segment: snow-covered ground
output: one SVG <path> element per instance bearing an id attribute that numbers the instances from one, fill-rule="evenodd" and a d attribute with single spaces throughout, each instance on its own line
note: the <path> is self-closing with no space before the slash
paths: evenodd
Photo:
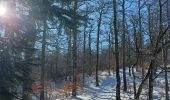
<path id="1" fill-rule="evenodd" d="M 97 88 L 95 85 L 95 77 L 90 77 L 85 79 L 87 80 L 86 84 L 89 84 L 83 89 L 87 92 L 81 94 L 81 95 L 76 96 L 82 100 L 115 100 L 116 98 L 116 78 L 115 74 L 112 74 L 110 77 L 107 72 L 101 72 L 99 76 L 99 81 L 100 79 L 99 85 Z M 126 93 L 122 91 L 123 89 L 122 83 L 121 85 L 121 99 L 124 100 L 132 100 L 133 96 L 132 87 L 129 87 L 132 89 L 128 89 L 128 92 Z"/>
<path id="2" fill-rule="evenodd" d="M 86 78 L 87 83 L 86 83 L 87 85 L 84 89 L 85 93 L 77 92 L 80 93 L 77 97 L 81 100 L 116 100 L 116 81 L 115 74 L 113 74 L 110 76 L 105 72 L 101 72 L 99 76 L 100 84 L 100 86 L 96 87 L 95 84 L 95 79 L 94 77 L 90 77 Z M 165 83 L 163 75 L 159 75 L 161 76 L 159 77 L 155 80 L 154 85 L 153 94 L 154 100 L 165 100 L 165 91 L 164 86 L 165 88 Z M 133 90 L 132 77 L 128 75 L 127 76 L 127 85 L 128 89 L 127 92 L 123 92 L 123 81 L 121 84 L 121 99 L 124 100 L 133 100 L 134 96 Z M 143 90 L 140 97 L 141 100 L 145 100 L 147 99 L 148 89 L 147 85 L 143 87 Z M 140 79 L 136 79 L 137 85 L 138 87 L 141 81 Z M 122 70 L 121 72 L 121 79 L 122 77 Z M 170 77 L 169 78 L 170 80 Z"/>
<path id="3" fill-rule="evenodd" d="M 82 89 L 78 89 L 77 92 L 77 97 L 76 99 L 72 99 L 71 96 L 65 97 L 58 96 L 62 93 L 56 90 L 56 89 L 48 93 L 47 94 L 48 100 L 116 100 L 116 80 L 115 73 L 113 73 L 110 77 L 107 72 L 104 71 L 99 73 L 99 85 L 97 88 L 95 85 L 95 78 L 93 74 L 91 77 L 86 76 L 85 82 L 86 80 L 85 87 Z M 165 83 L 164 78 L 162 73 L 154 82 L 154 86 L 153 93 L 154 100 L 165 100 Z M 121 99 L 124 100 L 133 100 L 134 97 L 132 76 L 129 76 L 127 73 L 127 92 L 123 92 L 123 82 L 121 82 Z M 143 90 L 140 97 L 140 100 L 147 100 L 148 89 L 148 85 L 146 84 L 143 88 Z M 137 78 L 136 81 L 137 87 L 138 87 L 141 81 L 141 79 Z M 122 70 L 120 74 L 121 76 L 121 81 L 122 79 Z M 168 77 L 169 79 L 170 81 L 170 77 Z M 170 95 L 170 92 L 169 93 Z"/>

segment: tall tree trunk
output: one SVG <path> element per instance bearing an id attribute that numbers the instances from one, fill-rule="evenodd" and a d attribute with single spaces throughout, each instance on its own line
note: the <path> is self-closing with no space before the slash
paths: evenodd
<path id="1" fill-rule="evenodd" d="M 118 37 L 117 22 L 117 6 L 116 2 L 117 4 L 116 0 L 113 0 L 113 4 L 114 16 L 113 14 L 114 18 L 114 27 L 115 41 L 115 53 L 116 67 L 116 77 L 117 81 L 116 88 L 116 100 L 120 100 L 120 83 L 121 85 L 120 81 L 119 68 L 119 59 L 118 44 Z"/>
<path id="2" fill-rule="evenodd" d="M 137 60 L 136 61 L 133 65 L 132 68 L 133 84 L 134 92 L 134 97 L 135 97 L 137 93 L 135 92 L 137 92 L 136 89 L 136 78 L 135 74 L 134 67 L 136 67 L 139 61 L 139 51 L 137 39 L 137 35 L 135 23 L 134 21 L 133 25 L 134 35 L 135 47 L 136 51 L 136 55 L 135 55 Z"/>
<path id="3" fill-rule="evenodd" d="M 73 35 L 73 49 L 72 56 L 73 54 L 72 58 L 73 57 L 72 61 L 73 59 L 73 70 L 72 68 L 73 74 L 72 72 L 73 78 L 73 83 L 72 96 L 75 97 L 76 97 L 76 93 L 77 95 L 76 90 L 77 90 L 76 87 L 77 81 L 76 77 L 77 73 L 77 21 L 76 16 L 77 4 L 77 0 L 74 1 L 74 5 L 73 20 L 74 24 L 72 32 L 74 33 L 72 33 Z"/>
<path id="4" fill-rule="evenodd" d="M 143 47 L 143 40 L 142 31 L 142 27 L 141 14 L 141 0 L 139 0 L 138 3 L 138 7 L 139 7 L 138 11 L 139 21 L 139 48 L 142 49 Z M 143 61 L 142 57 L 144 56 L 140 55 L 140 62 L 139 60 L 140 64 L 140 67 L 142 67 L 142 78 L 144 78 L 144 70 Z"/>
<path id="5" fill-rule="evenodd" d="M 59 40 L 58 36 L 59 38 L 58 34 L 59 34 L 58 32 L 56 39 L 56 45 L 55 50 L 56 48 L 55 59 L 55 66 L 51 65 L 52 66 L 56 68 L 53 68 L 53 75 L 52 73 L 53 77 L 52 75 L 54 81 L 58 80 L 57 79 L 58 70 L 58 66 L 59 54 L 59 42 L 58 38 Z"/>
<path id="6" fill-rule="evenodd" d="M 149 95 L 148 99 L 151 100 L 153 99 L 153 73 L 154 67 L 150 69 L 149 74 L 150 72 L 149 77 Z M 159 0 L 159 5 L 160 9 L 159 7 L 160 13 L 160 34 L 162 34 L 162 6 L 161 1 L 163 0 Z M 154 66 L 154 62 L 153 65 L 151 66 Z"/>
<path id="7" fill-rule="evenodd" d="M 129 76 L 131 76 L 131 54 L 130 50 L 131 46 L 130 48 L 131 44 L 130 41 L 131 43 L 130 39 L 130 35 L 128 38 L 128 57 L 129 61 L 128 64 L 129 72 Z"/>
<path id="8" fill-rule="evenodd" d="M 44 5 L 46 4 L 44 0 L 42 2 L 42 6 L 43 20 L 43 31 L 42 46 L 42 50 L 41 54 L 42 52 L 41 57 L 41 87 L 42 85 L 40 96 L 40 100 L 45 100 L 45 54 L 46 50 L 45 52 L 46 46 L 46 38 L 48 26 L 47 25 L 46 18 L 47 14 L 46 16 L 47 11 L 45 6 Z"/>
<path id="9" fill-rule="evenodd" d="M 165 74 L 165 77 L 164 75 L 165 81 L 165 88 L 166 100 L 169 100 L 169 96 L 168 92 L 169 86 L 168 88 L 168 83 L 167 70 L 167 50 L 165 49 L 163 49 L 162 53 L 163 51 L 163 64 L 165 72 L 164 70 Z"/>
<path id="10" fill-rule="evenodd" d="M 67 52 L 68 50 L 67 59 L 67 65 L 68 73 L 66 73 L 66 76 L 69 77 L 69 81 L 71 82 L 71 74 L 72 64 L 72 60 L 71 62 L 72 58 L 72 51 L 71 53 L 72 49 L 71 42 L 72 41 L 72 37 L 70 33 L 71 33 L 71 30 L 69 28 L 69 33 L 67 38 L 68 40 L 68 48 Z"/>
<path id="11" fill-rule="evenodd" d="M 86 24 L 84 27 L 84 38 L 83 51 L 83 66 L 82 70 L 83 76 L 83 86 L 85 82 L 85 73 L 86 59 Z"/>
<path id="12" fill-rule="evenodd" d="M 41 84 L 42 88 L 40 96 L 40 100 L 45 100 L 44 91 L 44 89 L 45 85 L 44 87 L 45 81 L 45 53 L 46 43 L 46 39 L 47 25 L 46 20 L 45 18 L 43 23 L 44 23 L 43 35 L 42 44 L 42 48 L 41 61 L 42 59 L 41 64 Z"/>
<path id="13" fill-rule="evenodd" d="M 125 28 L 125 0 L 123 0 L 122 9 L 123 10 L 122 13 L 123 17 L 122 26 L 123 26 L 122 33 L 123 33 L 122 38 L 122 45 L 123 53 L 122 51 L 123 57 L 123 77 L 124 89 L 122 90 L 127 91 L 127 87 L 126 76 L 126 71 L 125 58 L 125 48 L 126 50 L 125 45 L 125 35 L 126 37 L 125 33 L 126 35 Z"/>
<path id="14" fill-rule="evenodd" d="M 108 59 L 109 60 L 109 66 L 108 67 L 110 68 L 108 69 L 109 76 L 111 75 L 111 34 L 113 33 L 110 31 L 110 33 L 107 34 L 109 35 L 109 59 Z M 111 25 L 110 25 L 110 28 L 111 28 Z M 111 30 L 111 29 L 110 30 Z"/>
<path id="15" fill-rule="evenodd" d="M 166 100 L 169 100 L 169 94 L 168 93 L 169 89 L 168 80 L 167 67 L 165 67 L 165 88 Z"/>
<path id="16" fill-rule="evenodd" d="M 54 77 L 54 80 L 57 80 L 58 68 L 58 60 L 59 56 L 58 58 L 59 53 L 58 49 L 59 50 L 57 46 L 56 49 L 56 53 L 55 62 L 56 60 L 55 65 L 55 69 L 54 67 L 55 70 L 53 75 L 56 75 L 51 77 Z M 53 65 L 52 64 L 52 66 L 53 66 Z"/>
<path id="17" fill-rule="evenodd" d="M 151 69 L 149 73 L 150 73 L 149 78 L 149 94 L 148 92 L 149 95 L 148 100 L 153 100 L 153 69 Z"/>
<path id="18" fill-rule="evenodd" d="M 27 64 L 24 65 L 25 68 L 23 69 L 27 70 L 22 72 L 24 72 L 23 75 L 25 79 L 23 83 L 23 91 L 22 100 L 30 100 L 31 99 L 31 95 L 30 91 L 31 89 L 32 83 L 31 83 L 29 78 L 32 76 L 30 76 L 31 74 L 31 66 L 30 66 Z M 25 61 L 28 63 L 33 54 L 31 54 L 27 51 L 25 51 Z"/>
<path id="19" fill-rule="evenodd" d="M 166 96 L 166 100 L 169 100 L 169 96 L 168 92 L 169 90 L 168 79 L 167 66 L 167 61 L 168 57 L 167 59 L 168 55 L 168 49 L 166 48 L 164 52 L 165 52 L 164 58 L 164 62 L 165 74 L 165 90 Z M 170 25 L 170 20 L 169 16 L 170 18 L 169 13 L 169 3 L 170 1 L 168 0 L 167 0 L 167 3 L 166 8 L 167 6 L 166 10 L 167 8 L 167 13 L 168 25 Z M 168 32 L 169 32 L 169 31 L 168 30 Z M 169 36 L 170 36 L 170 35 L 169 34 Z"/>
<path id="20" fill-rule="evenodd" d="M 137 65 L 138 61 L 138 56 L 137 59 L 136 63 L 132 66 L 132 70 L 133 82 L 134 95 L 135 98 L 136 95 L 136 78 L 134 70 L 134 67 Z"/>
<path id="21" fill-rule="evenodd" d="M 97 49 L 96 54 L 97 52 L 96 57 L 96 61 L 97 59 L 96 64 L 96 86 L 99 86 L 98 75 L 99 59 L 99 41 L 100 29 L 101 23 L 102 11 L 99 13 L 98 23 L 97 30 L 97 42 L 96 51 Z"/>
<path id="22" fill-rule="evenodd" d="M 88 56 L 89 54 L 89 71 L 88 72 L 90 77 L 92 73 L 92 65 L 91 52 L 91 36 L 92 28 L 92 24 L 90 27 L 89 37 L 88 35 L 88 40 L 89 44 L 88 42 L 89 51 Z"/>
<path id="23" fill-rule="evenodd" d="M 153 93 L 152 95 L 153 91 L 153 69 L 151 69 L 149 73 L 150 73 L 149 80 L 149 91 L 148 95 L 149 93 L 149 98 L 147 99 L 151 100 L 154 99 L 152 97 Z M 148 5 L 148 10 L 149 18 L 148 17 L 149 26 L 148 24 L 149 34 L 151 34 L 151 27 L 150 29 L 151 25 L 150 10 L 150 5 Z M 153 42 L 150 35 L 150 39 L 152 46 L 153 44 Z"/>

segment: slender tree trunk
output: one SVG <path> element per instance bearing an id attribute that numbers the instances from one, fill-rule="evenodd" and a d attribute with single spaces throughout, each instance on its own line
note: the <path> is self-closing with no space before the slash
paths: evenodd
<path id="1" fill-rule="evenodd" d="M 26 63 L 24 67 L 26 67 L 24 69 L 28 71 L 23 71 L 24 73 L 23 74 L 24 78 L 26 78 L 23 83 L 23 91 L 22 100 L 30 100 L 31 98 L 31 93 L 30 92 L 32 84 L 28 78 L 32 77 L 30 76 L 31 74 L 31 66 L 30 66 L 27 64 Z M 25 54 L 25 61 L 28 62 L 29 62 L 30 58 L 31 58 L 32 54 L 28 53 L 28 51 L 26 51 Z"/>
<path id="2" fill-rule="evenodd" d="M 151 100 L 153 100 L 153 73 L 154 67 L 150 69 L 149 74 L 150 72 L 149 77 L 149 95 L 148 99 Z M 162 34 L 162 7 L 161 0 L 159 0 L 160 12 L 160 31 Z M 152 66 L 154 66 L 153 64 Z"/>
<path id="3" fill-rule="evenodd" d="M 91 76 L 92 72 L 92 66 L 91 53 L 91 35 L 92 29 L 92 25 L 91 25 L 89 34 L 88 39 L 89 44 L 88 42 L 89 48 L 89 54 L 88 52 L 89 56 L 89 76 Z"/>
<path id="4" fill-rule="evenodd" d="M 55 61 L 55 66 L 53 67 L 55 67 L 53 71 L 54 74 L 51 75 L 55 75 L 51 77 L 53 77 L 53 80 L 57 80 L 58 66 L 59 52 L 59 44 L 58 46 L 59 42 L 58 37 L 57 35 L 56 41 L 56 45 L 55 50 L 56 48 Z M 53 66 L 53 65 L 52 64 L 52 66 Z"/>
<path id="5" fill-rule="evenodd" d="M 168 80 L 167 67 L 165 69 L 165 90 L 166 96 L 166 100 L 169 100 L 169 96 L 168 91 L 169 91 Z"/>
<path id="6" fill-rule="evenodd" d="M 82 71 L 83 69 L 82 73 L 83 71 L 83 86 L 85 82 L 85 72 L 86 58 L 86 24 L 84 27 L 84 39 L 83 52 L 83 66 Z"/>
<path id="7" fill-rule="evenodd" d="M 77 21 L 76 16 L 77 4 L 77 0 L 75 0 L 74 3 L 74 13 L 73 17 L 74 15 L 73 22 L 74 22 L 73 31 L 72 30 L 73 34 L 72 32 L 73 36 L 73 54 L 72 52 L 73 56 L 73 70 L 72 68 L 73 72 L 73 74 L 72 72 L 73 76 L 73 83 L 72 96 L 75 97 L 76 97 L 76 93 L 77 95 L 76 90 L 77 90 L 76 87 L 77 81 L 76 77 L 77 73 Z"/>
<path id="8" fill-rule="evenodd" d="M 122 13 L 123 17 L 123 21 L 122 24 L 123 28 L 122 33 L 123 33 L 122 38 L 122 44 L 123 54 L 122 52 L 123 56 L 123 77 L 124 89 L 122 90 L 127 91 L 127 87 L 126 76 L 126 71 L 125 58 L 125 48 L 126 50 L 125 45 L 125 33 L 126 35 L 125 28 L 125 0 L 123 0 L 122 9 L 123 9 Z"/>
<path id="9" fill-rule="evenodd" d="M 46 41 L 46 37 L 47 27 L 46 18 L 44 18 L 44 23 L 43 21 L 44 25 L 43 35 L 42 44 L 42 54 L 41 61 L 42 59 L 41 66 L 41 84 L 42 88 L 40 96 L 40 100 L 45 100 L 44 91 L 44 89 L 45 85 L 44 87 L 45 83 L 45 55 Z"/>
<path id="10" fill-rule="evenodd" d="M 142 31 L 142 27 L 141 14 L 141 6 L 140 8 L 141 4 L 141 0 L 139 0 L 138 3 L 138 7 L 139 7 L 138 11 L 139 19 L 139 40 L 140 38 L 139 43 L 139 48 L 142 49 L 143 47 L 143 40 Z M 142 57 L 144 56 L 140 55 L 140 62 L 139 60 L 140 64 L 140 67 L 142 67 L 142 78 L 144 78 L 144 72 L 143 59 Z"/>
<path id="11" fill-rule="evenodd" d="M 132 69 L 133 83 L 134 93 L 134 97 L 135 97 L 137 93 L 135 92 L 137 92 L 136 89 L 136 78 L 134 70 L 134 67 L 136 67 L 139 61 L 139 51 L 137 39 L 137 35 L 136 30 L 135 23 L 133 23 L 134 34 L 135 48 L 137 53 L 136 54 L 136 59 L 137 59 L 133 66 L 132 65 Z"/>
<path id="12" fill-rule="evenodd" d="M 167 70 L 167 50 L 165 49 L 163 49 L 163 63 L 165 72 L 164 70 L 165 73 L 165 77 L 164 75 L 165 81 L 165 88 L 166 100 L 169 100 L 168 89 L 169 89 L 168 84 Z"/>
<path id="13" fill-rule="evenodd" d="M 47 29 L 48 25 L 47 27 L 46 16 L 46 7 L 44 7 L 45 3 L 45 1 L 44 0 L 42 1 L 42 5 L 43 19 L 43 29 L 44 27 L 43 31 L 42 46 L 42 50 L 41 54 L 42 52 L 41 57 L 41 87 L 42 85 L 40 96 L 40 100 L 45 100 L 45 54 L 46 50 L 45 52 L 46 46 L 46 41 Z"/>
<path id="14" fill-rule="evenodd" d="M 111 73 L 110 74 L 111 71 L 111 60 L 110 62 L 111 58 L 111 36 L 110 36 L 112 33 L 110 31 L 109 36 L 109 60 L 108 58 L 109 62 L 109 67 L 108 72 L 110 77 Z"/>
<path id="15" fill-rule="evenodd" d="M 136 59 L 137 59 L 135 63 L 132 67 L 132 71 L 133 81 L 134 95 L 135 100 L 139 100 L 135 98 L 137 97 L 136 96 L 140 95 L 141 94 L 137 92 L 136 87 L 136 78 L 134 70 L 134 67 L 136 67 L 138 63 L 140 58 L 138 57 L 140 57 L 138 43 L 138 36 L 136 30 L 135 22 L 133 22 L 134 35 L 135 47 L 136 51 L 135 49 L 136 53 Z"/>
<path id="16" fill-rule="evenodd" d="M 25 67 L 23 73 L 23 77 L 25 78 L 23 82 L 23 91 L 22 100 L 30 100 L 31 98 L 31 92 L 30 90 L 32 89 L 31 85 L 32 87 L 32 83 L 30 79 L 31 79 L 31 75 L 32 67 L 30 65 L 26 64 L 22 67 Z M 25 53 L 25 57 L 24 58 L 27 63 L 31 61 L 33 57 L 33 52 L 28 51 L 30 50 L 25 50 L 24 55 Z M 15 15 L 16 13 L 16 5 L 17 1 L 15 0 L 11 0 L 12 4 L 11 6 L 13 10 L 11 11 L 14 15 L 12 16 L 16 16 Z M 32 41 L 28 41 L 30 40 L 28 39 L 26 44 L 24 45 L 27 47 L 35 48 L 34 47 L 34 42 L 35 42 L 33 38 Z M 28 27 L 33 30 L 35 28 L 35 24 L 33 20 L 33 16 L 31 15 L 32 13 L 30 12 L 29 14 L 31 25 L 32 23 L 31 27 Z M 15 20 L 15 17 L 14 18 L 13 20 Z M 14 35 L 15 34 L 11 35 L 14 36 Z M 32 44 L 32 45 L 30 44 L 31 42 Z M 29 38 L 28 36 L 27 38 Z"/>
<path id="17" fill-rule="evenodd" d="M 128 64 L 129 72 L 129 76 L 131 76 L 131 58 L 130 45 L 131 47 L 130 39 L 130 35 L 128 38 L 128 57 L 129 61 Z"/>
<path id="18" fill-rule="evenodd" d="M 153 96 L 153 69 L 151 69 L 149 73 L 150 73 L 149 80 L 149 91 L 148 95 L 149 93 L 149 98 L 147 99 L 152 100 L 153 99 L 152 94 Z M 150 10 L 150 4 L 148 8 L 149 19 L 148 20 L 149 24 L 148 28 L 149 30 L 149 34 L 151 34 L 151 27 L 150 29 L 151 25 Z M 153 42 L 150 35 L 151 44 L 153 45 Z"/>
<path id="19" fill-rule="evenodd" d="M 150 73 L 149 78 L 149 94 L 148 92 L 149 96 L 148 100 L 153 100 L 153 69 L 151 69 L 149 73 Z"/>
<path id="20" fill-rule="evenodd" d="M 99 86 L 98 74 L 99 60 L 99 41 L 100 29 L 101 23 L 102 11 L 101 13 L 100 11 L 98 20 L 97 33 L 97 42 L 96 51 L 97 49 L 96 54 L 97 52 L 96 57 L 96 61 L 97 59 L 96 64 L 96 86 Z"/>
<path id="21" fill-rule="evenodd" d="M 116 88 L 116 100 L 120 100 L 120 83 L 121 85 L 120 81 L 119 68 L 119 56 L 118 47 L 119 49 L 118 44 L 118 37 L 117 22 L 117 6 L 116 2 L 117 4 L 116 0 L 113 0 L 113 4 L 114 16 L 114 27 L 115 41 L 115 53 L 116 67 L 116 77 L 117 81 Z"/>
<path id="22" fill-rule="evenodd" d="M 72 96 L 75 97 L 76 97 L 76 93 L 77 95 L 76 90 L 77 90 L 76 87 L 77 81 L 76 77 L 77 73 L 77 34 L 74 30 L 73 33 L 74 34 L 73 37 L 73 54 L 72 52 L 73 56 L 73 59 L 72 57 L 73 61 L 73 67 L 72 71 L 74 72 L 72 72 L 73 78 L 73 83 Z"/>
<path id="23" fill-rule="evenodd" d="M 71 34 L 68 34 L 68 54 L 67 58 L 68 72 L 67 74 L 69 78 L 70 83 L 72 79 L 71 75 L 72 73 L 71 74 L 72 64 L 72 60 L 71 62 L 72 58 L 72 48 L 71 44 L 72 38 Z M 69 30 L 69 33 L 71 33 L 71 30 Z"/>
<path id="24" fill-rule="evenodd" d="M 137 64 L 138 60 L 138 56 L 137 58 L 137 59 L 136 63 L 132 66 L 132 72 L 133 78 L 133 82 L 134 94 L 134 98 L 136 95 L 136 78 L 134 70 L 134 68 Z"/>
<path id="25" fill-rule="evenodd" d="M 111 75 L 111 57 L 112 59 L 111 53 L 114 51 L 112 47 L 113 39 L 113 28 L 112 27 L 113 19 L 111 19 L 110 24 L 110 33 L 108 34 L 109 38 L 109 75 Z"/>
<path id="26" fill-rule="evenodd" d="M 59 53 L 58 55 L 58 50 L 56 51 L 56 55 L 55 62 L 56 60 L 55 67 L 55 71 L 53 75 L 56 75 L 54 77 L 55 79 L 53 80 L 57 80 L 58 67 L 58 57 Z"/>
<path id="27" fill-rule="evenodd" d="M 168 91 L 169 91 L 169 87 L 168 82 L 169 84 L 168 79 L 167 66 L 167 61 L 168 57 L 167 59 L 168 55 L 168 49 L 166 49 L 165 51 L 165 55 L 164 58 L 165 56 L 164 60 L 165 66 L 164 65 L 165 69 L 165 85 L 166 83 L 165 90 L 166 96 L 166 100 L 169 100 L 169 96 Z M 166 4 L 167 8 L 167 13 L 168 25 L 170 25 L 170 21 L 169 10 L 169 3 L 170 1 L 168 0 L 167 1 L 167 6 Z M 170 36 L 169 34 L 168 38 Z M 168 32 L 169 32 L 169 31 L 168 30 Z"/>

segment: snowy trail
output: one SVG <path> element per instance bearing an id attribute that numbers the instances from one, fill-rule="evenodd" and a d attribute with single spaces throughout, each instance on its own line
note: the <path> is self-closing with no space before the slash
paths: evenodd
<path id="1" fill-rule="evenodd" d="M 72 99 L 71 96 L 68 97 L 64 99 L 59 99 L 55 98 L 58 94 L 54 92 L 54 98 L 49 100 L 116 100 L 116 77 L 114 72 L 110 77 L 107 72 L 101 72 L 99 75 L 99 85 L 100 86 L 96 87 L 95 82 L 95 75 L 93 75 L 90 77 L 86 76 L 85 81 L 85 87 L 82 89 L 78 89 L 77 92 L 77 97 L 76 99 Z M 161 74 L 155 81 L 154 85 L 153 94 L 154 100 L 165 100 L 165 98 L 163 97 L 161 97 L 165 95 L 164 84 L 165 86 L 164 78 Z M 127 92 L 123 92 L 123 82 L 121 85 L 121 99 L 124 100 L 133 100 L 134 96 L 132 80 L 133 78 L 127 74 L 127 84 L 128 88 Z M 148 90 L 147 85 L 143 87 L 143 90 L 140 97 L 140 100 L 147 100 L 147 96 Z M 137 87 L 140 84 L 141 80 L 137 79 L 136 81 Z M 122 73 L 120 73 L 121 78 L 122 80 Z M 168 78 L 170 78 L 169 76 Z"/>
<path id="2" fill-rule="evenodd" d="M 81 94 L 77 97 L 81 100 L 115 100 L 116 98 L 116 79 L 115 74 L 112 74 L 110 77 L 106 72 L 104 72 L 99 75 L 99 77 L 100 83 L 98 87 L 95 86 L 95 80 L 94 76 L 92 77 L 87 78 L 87 81 L 89 81 L 85 84 L 89 84 L 88 86 L 84 88 L 86 92 L 83 94 Z M 166 99 L 160 96 L 164 94 L 164 77 L 160 76 L 159 78 L 155 80 L 157 84 L 158 85 L 155 85 L 153 93 L 154 93 L 154 100 L 164 100 Z M 133 100 L 134 94 L 133 95 L 133 90 L 132 77 L 130 77 L 127 73 L 127 78 L 128 86 L 131 85 L 130 90 L 127 91 L 129 92 L 123 92 L 123 84 L 121 84 L 121 99 L 124 100 Z M 141 92 L 140 100 L 145 100 L 147 99 L 147 95 L 148 89 L 143 89 L 142 94 Z M 142 81 L 137 79 L 137 81 L 136 81 L 138 85 Z M 122 77 L 122 73 L 120 73 L 121 79 Z"/>
<path id="3" fill-rule="evenodd" d="M 87 87 L 83 89 L 85 90 L 87 94 L 78 96 L 80 98 L 83 100 L 113 100 L 113 96 L 114 98 L 116 93 L 115 92 L 116 80 L 112 75 L 110 76 L 106 75 L 106 73 L 103 74 L 105 75 L 99 75 L 100 81 L 98 88 L 97 86 L 96 88 L 95 83 L 94 81 L 92 82 L 87 82 L 87 84 L 92 83 Z M 87 80 L 90 81 L 92 80 Z M 94 80 L 94 76 L 93 79 Z"/>

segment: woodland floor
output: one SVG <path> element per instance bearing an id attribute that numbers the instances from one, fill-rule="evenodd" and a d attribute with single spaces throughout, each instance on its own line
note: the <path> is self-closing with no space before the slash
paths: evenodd
<path id="1" fill-rule="evenodd" d="M 48 100 L 116 100 L 116 80 L 115 73 L 112 73 L 109 77 L 108 72 L 104 71 L 99 73 L 99 81 L 100 79 L 99 85 L 101 86 L 96 87 L 95 84 L 95 79 L 94 75 L 90 76 L 91 77 L 87 76 L 86 77 L 85 81 L 86 79 L 85 87 L 82 89 L 78 89 L 77 92 L 77 97 L 76 99 L 72 99 L 70 95 L 66 96 L 61 96 L 61 92 L 57 91 L 58 90 L 51 91 L 47 93 Z M 154 91 L 153 89 L 154 100 L 165 100 L 165 86 L 164 75 L 162 74 L 155 80 L 154 85 Z M 127 75 L 127 92 L 123 92 L 123 82 L 121 82 L 121 99 L 124 100 L 133 100 L 134 94 L 133 89 L 132 76 L 129 76 L 128 72 Z M 148 89 L 147 85 L 143 87 L 143 89 L 142 93 L 140 97 L 140 100 L 147 100 Z M 138 78 L 136 79 L 137 87 L 138 87 L 141 81 L 142 80 Z M 57 85 L 57 89 L 59 84 L 61 88 L 62 84 L 64 84 L 64 81 L 60 81 L 58 85 Z M 55 85 L 51 83 L 51 86 L 54 88 L 56 88 L 56 85 Z M 135 72 L 135 74 L 140 76 L 141 75 L 137 72 Z M 122 79 L 122 69 L 120 73 Z M 170 75 L 168 76 L 169 80 L 170 80 Z M 169 84 L 170 86 L 170 81 Z M 157 73 L 159 73 L 158 71 Z M 169 93 L 170 95 L 170 92 Z"/>

